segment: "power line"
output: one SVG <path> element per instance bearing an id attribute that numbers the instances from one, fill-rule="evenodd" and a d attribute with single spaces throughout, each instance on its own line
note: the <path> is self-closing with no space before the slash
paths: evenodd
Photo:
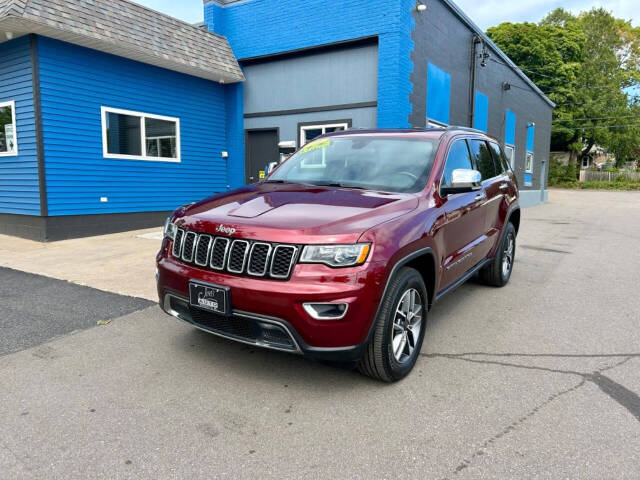
<path id="1" fill-rule="evenodd" d="M 593 86 L 586 84 L 566 80 L 562 78 L 540 73 L 530 69 L 521 67 L 516 65 L 520 70 L 536 75 L 550 79 L 554 80 L 561 83 L 570 84 L 577 86 L 586 88 L 592 90 L 611 90 L 611 87 L 601 87 Z M 512 65 L 502 62 L 493 58 L 488 59 L 495 63 L 508 67 L 512 68 Z M 547 95 L 559 92 L 557 91 L 551 91 L 549 92 L 543 92 Z M 521 87 L 516 87 L 517 88 L 523 88 Z"/>
<path id="2" fill-rule="evenodd" d="M 557 122 L 563 122 L 570 121 L 568 122 L 577 121 L 583 121 L 606 120 L 614 119 L 631 118 L 640 118 L 640 115 L 623 115 L 619 116 L 600 117 L 582 118 L 577 118 L 563 119 L 557 118 L 552 121 Z"/>
<path id="3" fill-rule="evenodd" d="M 568 129 L 577 130 L 600 129 L 610 129 L 625 128 L 636 127 L 640 128 L 640 124 L 619 124 L 615 125 L 611 125 L 589 126 L 571 126 L 563 125 L 561 126 Z"/>

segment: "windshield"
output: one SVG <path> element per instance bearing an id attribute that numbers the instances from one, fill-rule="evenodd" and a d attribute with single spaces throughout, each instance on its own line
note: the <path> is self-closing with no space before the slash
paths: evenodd
<path id="1" fill-rule="evenodd" d="M 268 177 L 267 182 L 296 183 L 335 186 L 407 193 L 414 193 L 422 190 L 425 186 L 432 168 L 439 140 L 429 139 L 415 139 L 392 137 L 355 135 L 351 136 L 322 138 L 309 143 L 286 161 Z"/>

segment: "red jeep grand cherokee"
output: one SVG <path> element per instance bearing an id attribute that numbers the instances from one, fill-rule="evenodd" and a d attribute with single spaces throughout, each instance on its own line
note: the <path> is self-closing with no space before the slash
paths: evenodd
<path id="1" fill-rule="evenodd" d="M 166 221 L 164 242 L 157 257 L 159 299 L 164 311 L 202 330 L 245 343 L 300 354 L 325 361 L 356 364 L 365 375 L 389 382 L 404 378 L 415 365 L 424 337 L 428 310 L 438 299 L 478 272 L 487 285 L 504 286 L 511 276 L 520 217 L 516 180 L 497 141 L 479 132 L 462 128 L 416 130 L 354 131 L 324 135 L 302 148 L 261 182 L 180 208 Z"/>

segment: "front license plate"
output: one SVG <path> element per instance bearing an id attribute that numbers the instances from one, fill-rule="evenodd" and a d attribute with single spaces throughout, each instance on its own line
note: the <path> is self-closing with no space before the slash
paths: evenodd
<path id="1" fill-rule="evenodd" d="M 221 287 L 191 282 L 189 283 L 190 299 L 190 304 L 195 307 L 222 315 L 228 315 L 229 288 Z"/>

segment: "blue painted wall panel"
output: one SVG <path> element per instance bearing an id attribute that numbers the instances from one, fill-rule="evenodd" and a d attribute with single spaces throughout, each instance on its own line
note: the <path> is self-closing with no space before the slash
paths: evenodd
<path id="1" fill-rule="evenodd" d="M 535 129 L 535 125 L 528 124 L 527 129 L 527 139 L 526 143 L 527 147 L 527 151 L 533 152 L 534 151 Z"/>
<path id="2" fill-rule="evenodd" d="M 226 108 L 224 86 L 205 80 L 39 36 L 39 55 L 49 215 L 60 215 L 135 212 L 171 210 L 182 204 L 198 200 L 226 189 L 229 183 L 227 162 L 243 161 L 243 153 L 236 149 L 227 161 L 221 158 L 221 152 L 228 149 L 226 119 L 233 113 Z M 103 158 L 102 143 L 101 106 L 117 108 L 180 118 L 181 136 L 181 163 L 112 159 Z M 108 197 L 108 203 L 101 203 L 101 197 Z"/>
<path id="3" fill-rule="evenodd" d="M 511 145 L 515 145 L 516 131 L 516 120 L 517 122 L 516 114 L 511 111 L 507 109 L 505 115 L 505 144 Z"/>
<path id="4" fill-rule="evenodd" d="M 411 33 L 415 26 L 411 13 L 416 0 L 352 0 L 333 7 L 324 0 L 248 0 L 221 7 L 214 3 L 205 4 L 205 20 L 209 29 L 227 37 L 236 56 L 241 59 L 305 48 L 370 36 L 379 36 L 378 87 L 378 105 L 377 122 L 379 127 L 409 127 L 408 116 L 411 112 L 409 97 L 412 87 L 409 76 L 412 69 L 411 52 L 413 48 Z"/>
<path id="5" fill-rule="evenodd" d="M 489 104 L 489 100 L 487 96 L 476 90 L 475 95 L 475 101 L 474 116 L 473 125 L 475 129 L 487 132 L 488 126 Z"/>
<path id="6" fill-rule="evenodd" d="M 446 124 L 450 124 L 450 107 L 451 85 L 451 77 L 449 73 L 439 68 L 431 62 L 428 62 L 427 77 L 427 110 L 426 114 L 428 119 Z"/>
<path id="7" fill-rule="evenodd" d="M 39 183 L 37 159 L 32 79 L 30 40 L 27 35 L 0 45 L 0 102 L 15 101 L 18 144 L 18 156 L 0 156 L 0 213 L 40 215 Z"/>

